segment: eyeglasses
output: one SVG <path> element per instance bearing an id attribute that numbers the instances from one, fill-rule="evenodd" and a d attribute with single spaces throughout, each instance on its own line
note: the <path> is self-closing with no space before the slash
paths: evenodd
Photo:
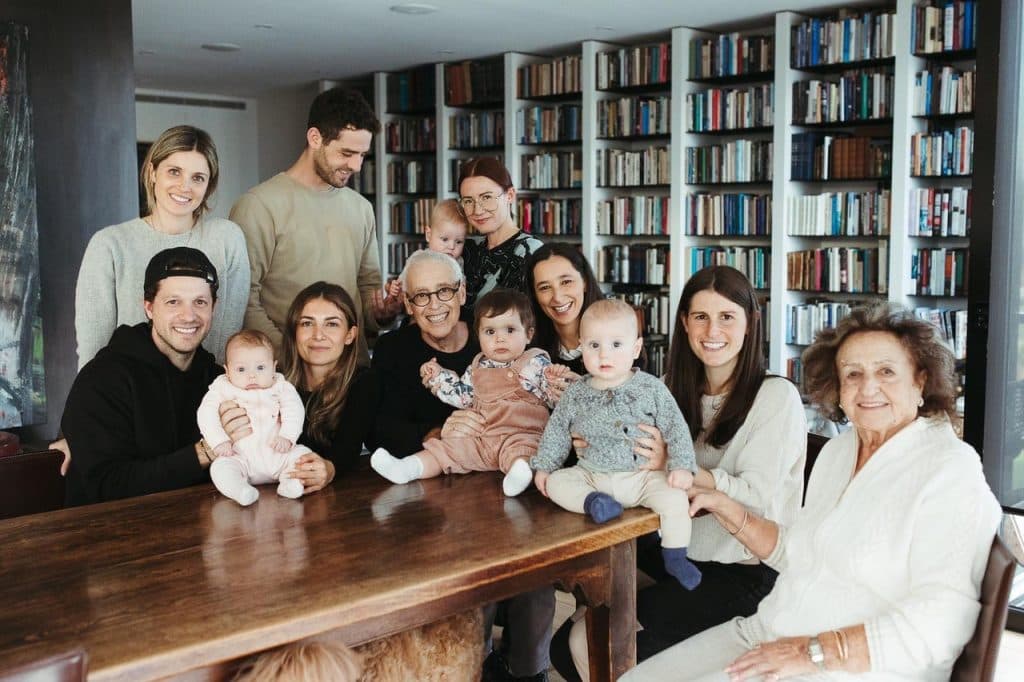
<path id="1" fill-rule="evenodd" d="M 411 296 L 407 296 L 408 301 L 417 307 L 426 307 L 429 303 L 432 296 L 436 296 L 438 301 L 445 302 L 452 300 L 458 291 L 458 287 L 444 286 L 434 291 L 417 293 Z"/>
<path id="2" fill-rule="evenodd" d="M 496 195 L 487 193 L 479 196 L 475 199 L 468 197 L 462 197 L 458 200 L 458 204 L 464 215 L 468 216 L 474 214 L 478 205 L 484 211 L 489 212 L 493 212 L 497 209 L 500 197 L 504 196 L 504 192 Z"/>

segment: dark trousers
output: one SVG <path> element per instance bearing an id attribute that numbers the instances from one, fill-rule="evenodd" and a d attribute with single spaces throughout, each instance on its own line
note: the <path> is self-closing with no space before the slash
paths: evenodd
<path id="1" fill-rule="evenodd" d="M 484 610 L 485 638 L 489 649 L 491 628 L 495 621 L 504 626 L 502 634 L 501 651 L 508 663 L 509 669 L 513 676 L 527 677 L 546 671 L 550 666 L 548 654 L 551 645 L 552 625 L 555 609 L 554 587 L 545 586 L 536 590 L 518 595 L 498 603 L 487 606 Z"/>
<path id="2" fill-rule="evenodd" d="M 693 591 L 686 590 L 671 576 L 664 571 L 659 538 L 656 533 L 638 540 L 638 567 L 654 579 L 656 584 L 637 593 L 637 617 L 644 630 L 637 633 L 637 658 L 642 661 L 700 632 L 738 616 L 749 616 L 756 612 L 758 604 L 773 588 L 777 573 L 763 564 L 753 565 L 694 561 L 703 574 L 700 585 Z M 551 647 L 551 660 L 556 670 L 569 682 L 579 681 L 569 649 L 569 632 L 573 624 L 569 619 L 554 634 Z"/>

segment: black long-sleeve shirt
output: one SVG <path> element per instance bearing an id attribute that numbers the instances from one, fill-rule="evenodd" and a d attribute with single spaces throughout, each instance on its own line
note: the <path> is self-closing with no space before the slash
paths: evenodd
<path id="1" fill-rule="evenodd" d="M 328 440 L 317 440 L 310 435 L 305 425 L 298 442 L 308 447 L 317 454 L 331 461 L 336 468 L 336 475 L 352 470 L 356 467 L 364 443 L 369 437 L 372 425 L 378 410 L 379 399 L 376 380 L 370 369 L 361 369 L 352 377 L 345 403 L 339 416 L 338 426 Z M 299 393 L 306 407 L 306 417 L 308 426 L 309 412 L 315 398 L 310 392 L 300 390 Z"/>

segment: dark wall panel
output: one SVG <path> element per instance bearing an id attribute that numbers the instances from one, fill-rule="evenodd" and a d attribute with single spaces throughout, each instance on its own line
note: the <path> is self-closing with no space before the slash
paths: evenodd
<path id="1" fill-rule="evenodd" d="M 91 0 L 87 2 L 61 2 L 57 0 L 0 0 L 0 18 L 29 26 L 29 88 L 33 109 L 41 282 L 41 309 L 43 314 L 48 422 L 42 425 L 20 429 L 23 440 L 41 442 L 56 434 L 66 397 L 77 368 L 74 337 L 74 289 L 81 258 L 90 236 L 104 226 L 125 220 L 137 214 L 134 88 L 131 0 Z"/>

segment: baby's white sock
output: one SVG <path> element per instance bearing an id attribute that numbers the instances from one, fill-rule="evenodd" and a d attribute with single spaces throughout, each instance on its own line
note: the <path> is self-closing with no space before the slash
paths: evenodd
<path id="1" fill-rule="evenodd" d="M 521 458 L 516 460 L 504 478 L 502 483 L 503 491 L 506 496 L 513 497 L 518 495 L 527 489 L 533 479 L 533 472 L 526 460 Z"/>
<path id="2" fill-rule="evenodd" d="M 381 475 L 396 484 L 404 484 L 420 478 L 423 472 L 423 463 L 417 456 L 409 456 L 402 459 L 396 458 L 383 448 L 378 448 L 371 456 L 371 467 Z"/>

